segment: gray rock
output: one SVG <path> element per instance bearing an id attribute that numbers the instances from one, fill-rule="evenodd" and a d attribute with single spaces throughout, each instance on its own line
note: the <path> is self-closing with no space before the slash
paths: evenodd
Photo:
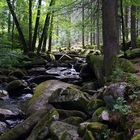
<path id="1" fill-rule="evenodd" d="M 72 87 L 68 87 L 65 89 L 64 90 L 60 88 L 55 91 L 49 98 L 49 103 L 53 104 L 55 106 L 60 106 L 65 109 L 72 109 L 81 110 L 85 112 L 87 111 L 87 105 L 89 101 L 88 98 L 87 98 L 85 93 L 80 91 L 80 90 L 75 88 L 71 86 Z"/>
<path id="2" fill-rule="evenodd" d="M 53 137 L 59 139 L 57 140 L 61 140 L 63 138 L 65 140 L 69 139 L 72 140 L 77 140 L 79 138 L 79 134 L 77 132 L 78 127 L 77 129 L 77 127 L 63 122 L 57 121 L 56 121 L 52 123 L 50 127 L 50 131 Z"/>
<path id="3" fill-rule="evenodd" d="M 7 85 L 7 90 L 10 96 L 17 96 L 19 93 L 18 92 L 28 86 L 27 82 L 26 82 L 23 80 L 15 80 L 11 82 Z"/>
<path id="4" fill-rule="evenodd" d="M 128 98 L 129 95 L 132 94 L 132 89 L 133 87 L 127 83 L 125 82 L 120 82 L 118 83 L 114 83 L 108 86 L 105 90 L 103 94 L 103 96 L 107 96 L 111 95 L 114 99 L 117 99 L 119 97 Z"/>
<path id="5" fill-rule="evenodd" d="M 4 109 L 0 108 L 0 120 L 4 120 L 8 118 L 11 118 L 17 115 L 17 114 L 11 111 L 12 110 Z"/>
<path id="6" fill-rule="evenodd" d="M 8 127 L 6 123 L 0 121 L 0 134 L 4 133 L 7 129 L 8 131 Z"/>

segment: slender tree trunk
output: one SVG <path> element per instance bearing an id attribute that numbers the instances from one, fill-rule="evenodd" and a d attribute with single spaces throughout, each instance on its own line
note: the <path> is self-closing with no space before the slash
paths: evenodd
<path id="1" fill-rule="evenodd" d="M 41 51 L 41 47 L 42 49 L 43 53 L 46 49 L 47 35 L 48 37 L 47 33 L 48 35 L 48 30 L 50 19 L 50 12 L 48 12 L 46 16 L 44 25 L 43 30 L 39 43 L 37 50 L 37 54 L 38 53 Z M 55 4 L 55 0 L 51 0 L 49 7 L 53 6 Z M 42 46 L 43 43 L 43 48 Z"/>
<path id="2" fill-rule="evenodd" d="M 100 43 L 100 31 L 99 22 L 100 16 L 99 18 L 100 14 L 100 2 L 101 1 L 97 0 L 97 37 L 96 35 L 97 39 L 96 37 L 97 41 L 97 49 L 99 49 Z"/>
<path id="3" fill-rule="evenodd" d="M 29 50 L 32 51 L 32 0 L 29 0 Z"/>
<path id="4" fill-rule="evenodd" d="M 129 7 L 127 5 L 125 8 L 125 30 L 126 42 L 128 41 L 129 30 L 128 29 L 128 24 L 129 20 L 128 22 L 129 12 Z"/>
<path id="5" fill-rule="evenodd" d="M 9 9 L 8 18 L 8 32 L 10 35 L 11 29 L 11 14 Z"/>
<path id="6" fill-rule="evenodd" d="M 85 48 L 85 27 L 84 23 L 85 19 L 85 11 L 84 4 L 84 0 L 82 0 L 82 47 Z"/>
<path id="7" fill-rule="evenodd" d="M 39 26 L 40 17 L 41 11 L 40 13 L 41 9 L 40 11 L 41 7 L 42 0 L 39 0 L 38 3 L 38 7 L 36 19 L 34 31 L 32 45 L 32 51 L 36 50 L 35 49 L 37 37 L 38 28 Z"/>
<path id="8" fill-rule="evenodd" d="M 131 9 L 131 46 L 133 49 L 136 48 L 136 15 L 135 17 L 136 11 L 136 6 L 133 6 L 132 4 Z"/>
<path id="9" fill-rule="evenodd" d="M 52 36 L 53 28 L 53 24 L 54 14 L 51 15 L 50 29 L 49 34 L 50 32 L 49 36 L 48 47 L 48 52 L 51 52 L 52 46 Z"/>
<path id="10" fill-rule="evenodd" d="M 103 37 L 104 53 L 104 74 L 105 76 L 109 76 L 112 72 L 113 60 L 114 57 L 116 57 L 118 50 L 119 46 L 118 31 L 117 12 L 118 8 L 118 0 L 102 0 L 102 9 L 103 25 Z"/>
<path id="11" fill-rule="evenodd" d="M 50 22 L 50 14 L 49 12 L 46 18 L 46 27 L 44 31 L 44 37 L 42 49 L 42 52 L 45 52 L 46 51 L 46 47 L 48 35 L 48 31 Z"/>
<path id="12" fill-rule="evenodd" d="M 12 24 L 12 32 L 11 30 L 12 38 L 12 48 L 14 48 L 14 33 L 15 25 L 13 21 Z M 14 10 L 14 8 L 15 0 L 13 0 L 12 2 L 12 6 Z"/>
<path id="13" fill-rule="evenodd" d="M 8 6 L 11 13 L 13 17 L 13 19 L 17 28 L 17 30 L 19 34 L 20 39 L 23 46 L 24 53 L 27 53 L 28 52 L 28 48 L 26 42 L 21 28 L 15 13 L 12 6 L 10 2 L 10 0 L 6 0 Z"/>
<path id="14" fill-rule="evenodd" d="M 124 56 L 126 56 L 126 45 L 125 36 L 125 32 L 124 19 L 123 9 L 123 5 L 122 0 L 120 0 L 120 5 L 121 19 L 122 33 L 122 37 L 123 41 L 122 45 L 124 53 Z"/>

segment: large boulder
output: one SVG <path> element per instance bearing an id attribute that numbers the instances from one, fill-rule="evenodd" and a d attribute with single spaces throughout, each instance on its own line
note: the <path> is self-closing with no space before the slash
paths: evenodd
<path id="1" fill-rule="evenodd" d="M 33 97 L 29 102 L 28 105 L 27 114 L 32 114 L 32 113 L 37 111 L 38 110 L 42 109 L 46 109 L 46 106 L 50 106 L 48 104 L 48 100 L 49 98 L 56 90 L 61 89 L 66 89 L 68 87 L 75 87 L 74 85 L 63 82 L 56 80 L 49 80 L 47 81 L 46 81 L 38 85 L 35 90 Z"/>
<path id="2" fill-rule="evenodd" d="M 8 127 L 6 123 L 0 121 L 0 135 L 9 129 L 8 128 Z"/>
<path id="3" fill-rule="evenodd" d="M 11 82 L 7 85 L 7 90 L 10 96 L 14 96 L 21 95 L 20 93 L 22 93 L 20 91 L 24 89 L 24 88 L 28 86 L 27 82 L 26 82 L 23 80 L 15 80 Z"/>
<path id="4" fill-rule="evenodd" d="M 87 117 L 88 116 L 84 113 L 80 111 L 76 110 L 69 110 L 57 109 L 57 110 L 59 114 L 61 119 L 64 119 L 70 117 L 79 117 L 83 119 L 84 121 Z"/>
<path id="5" fill-rule="evenodd" d="M 53 93 L 49 98 L 49 103 L 53 104 L 54 106 L 63 108 L 67 109 L 71 109 L 69 110 L 74 109 L 81 110 L 85 112 L 87 112 L 87 105 L 89 101 L 87 97 L 86 98 L 86 93 L 82 92 L 78 89 L 71 86 L 70 86 L 65 89 L 60 88 L 58 89 L 54 92 Z"/>
<path id="6" fill-rule="evenodd" d="M 60 140 L 64 139 L 62 140 L 75 140 L 79 139 L 79 134 L 78 136 L 77 130 L 78 128 L 77 127 L 63 122 L 57 121 L 56 121 L 52 123 L 50 127 L 50 130 L 52 135 L 54 139 Z"/>
<path id="7" fill-rule="evenodd" d="M 18 70 L 18 69 L 14 71 L 13 70 L 10 74 L 9 72 L 9 76 L 13 76 L 20 79 L 24 77 L 25 76 L 25 72 L 21 71 L 23 70 Z"/>
<path id="8" fill-rule="evenodd" d="M 133 93 L 133 87 L 129 84 L 125 82 L 117 82 L 119 83 L 114 83 L 109 85 L 109 87 L 108 85 L 103 93 L 103 97 L 107 96 L 105 97 L 110 96 L 111 97 L 112 96 L 114 100 L 115 98 L 115 100 L 119 97 L 121 97 L 127 99 L 129 98 L 127 97 Z"/>
<path id="9" fill-rule="evenodd" d="M 94 54 L 90 54 L 88 55 L 86 60 L 89 67 L 93 72 L 100 85 L 102 85 L 104 81 L 103 80 L 103 56 L 93 55 Z"/>

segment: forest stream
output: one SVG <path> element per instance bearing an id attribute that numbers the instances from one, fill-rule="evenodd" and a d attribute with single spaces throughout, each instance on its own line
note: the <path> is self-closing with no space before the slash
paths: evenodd
<path id="1" fill-rule="evenodd" d="M 78 54 L 74 53 L 55 53 L 55 62 L 53 57 L 43 56 L 45 55 L 39 57 L 33 54 L 18 60 L 22 64 L 17 68 L 1 69 L 0 74 L 1 72 L 0 79 L 1 80 L 0 89 L 0 140 L 30 140 L 63 139 L 80 140 L 84 139 L 89 140 L 94 138 L 102 140 L 106 139 L 108 137 L 120 140 L 122 138 L 127 140 L 133 135 L 138 133 L 137 128 L 128 128 L 129 124 L 133 127 L 137 118 L 137 124 L 139 116 L 133 116 L 132 109 L 139 112 L 137 108 L 140 104 L 138 100 L 134 101 L 135 97 L 140 98 L 134 93 L 139 93 L 139 88 L 136 88 L 126 82 L 120 82 L 110 83 L 105 86 L 102 85 L 102 76 L 99 65 L 102 60 L 102 56 L 93 54 L 91 54 L 87 57 L 80 57 Z M 133 65 L 129 61 L 122 58 L 118 58 L 121 60 L 117 60 L 116 64 L 123 68 L 124 63 L 126 63 L 129 70 L 139 73 L 140 72 L 136 69 L 139 64 L 134 58 L 133 61 L 135 69 L 130 67 Z M 93 60 L 98 62 L 96 68 Z M 90 133 L 94 131 L 94 135 Z M 127 100 L 128 104 L 125 104 Z"/>

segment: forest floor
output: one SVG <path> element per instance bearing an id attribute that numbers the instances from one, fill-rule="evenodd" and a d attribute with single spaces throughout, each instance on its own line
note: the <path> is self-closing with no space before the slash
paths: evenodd
<path id="1" fill-rule="evenodd" d="M 136 58 L 131 60 L 134 64 L 134 66 L 137 71 L 136 75 L 137 75 L 140 80 L 140 58 Z"/>

